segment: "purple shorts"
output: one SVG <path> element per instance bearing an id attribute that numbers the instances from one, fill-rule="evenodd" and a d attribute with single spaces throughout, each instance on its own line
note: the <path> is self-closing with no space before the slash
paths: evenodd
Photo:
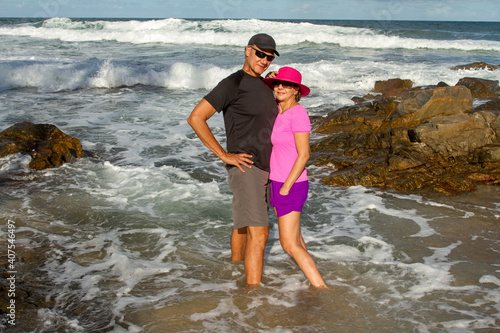
<path id="1" fill-rule="evenodd" d="M 309 186 L 309 182 L 307 181 L 296 182 L 292 187 L 288 195 L 284 196 L 280 195 L 279 191 L 283 184 L 283 183 L 275 181 L 271 181 L 270 188 L 271 193 L 270 206 L 275 207 L 278 218 L 279 217 L 286 215 L 293 211 L 301 212 L 304 205 L 307 199 L 308 192 Z"/>

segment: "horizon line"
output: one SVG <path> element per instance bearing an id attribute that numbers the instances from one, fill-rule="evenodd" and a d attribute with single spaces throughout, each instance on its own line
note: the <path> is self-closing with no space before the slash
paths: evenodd
<path id="1" fill-rule="evenodd" d="M 389 20 L 371 19 L 363 19 L 359 18 L 355 19 L 351 18 L 333 18 L 329 19 L 325 18 L 261 18 L 249 17 L 245 18 L 241 17 L 229 18 L 212 18 L 190 17 L 124 17 L 88 16 L 48 16 L 42 17 L 4 16 L 0 15 L 0 19 L 45 19 L 58 18 L 81 19 L 104 19 L 137 20 L 137 19 L 146 20 L 181 19 L 190 20 L 250 20 L 255 19 L 255 20 L 278 21 L 286 20 L 307 21 L 313 20 L 316 21 L 362 21 L 399 22 L 453 22 L 476 23 L 500 23 L 500 21 L 453 20 L 420 19 L 406 19 L 402 20 L 394 19 Z"/>

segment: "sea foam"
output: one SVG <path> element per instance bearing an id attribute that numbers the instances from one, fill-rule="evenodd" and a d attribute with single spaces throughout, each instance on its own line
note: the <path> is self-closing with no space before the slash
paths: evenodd
<path id="1" fill-rule="evenodd" d="M 342 47 L 362 48 L 413 49 L 441 49 L 500 51 L 500 43 L 486 40 L 456 40 L 448 41 L 389 36 L 374 29 L 325 25 L 318 24 L 264 21 L 255 19 L 245 20 L 229 20 L 195 21 L 179 19 L 171 19 L 143 21 L 132 20 L 123 22 L 95 21 L 77 21 L 66 18 L 52 18 L 31 26 L 24 24 L 14 27 L 0 27 L 0 35 L 27 36 L 37 38 L 79 42 L 88 41 L 101 41 L 105 40 L 126 43 L 142 44 L 147 43 L 218 45 L 240 46 L 242 40 L 247 40 L 255 33 L 264 31 L 269 33 L 274 32 L 273 36 L 279 45 L 295 45 L 307 42 L 322 44 L 336 44 Z"/>
<path id="2" fill-rule="evenodd" d="M 155 68 L 149 64 L 133 64 L 117 60 L 103 59 L 105 60 L 89 59 L 76 64 L 68 64 L 51 61 L 17 61 L 0 64 L 0 91 L 21 88 L 34 88 L 44 92 L 55 92 L 85 89 L 105 89 L 131 87 L 140 85 L 179 90 L 188 90 L 197 89 L 210 90 L 222 79 L 240 68 L 240 66 L 225 68 L 210 64 L 200 65 L 183 62 L 177 62 L 159 69 Z M 422 64 L 420 68 L 392 63 L 361 62 L 337 60 L 322 60 L 317 62 L 306 64 L 293 63 L 287 64 L 302 72 L 304 82 L 314 90 L 328 91 L 350 91 L 364 93 L 370 91 L 378 80 L 399 77 L 412 80 L 415 86 L 437 84 L 436 77 L 450 85 L 454 85 L 465 76 L 498 80 L 498 74 L 487 70 L 465 71 L 455 71 L 430 64 Z M 274 63 L 269 70 L 277 70 L 282 66 Z"/>

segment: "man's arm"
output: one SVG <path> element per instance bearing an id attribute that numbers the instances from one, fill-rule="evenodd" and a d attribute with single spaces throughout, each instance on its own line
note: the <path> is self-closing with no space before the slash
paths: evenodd
<path id="1" fill-rule="evenodd" d="M 209 127 L 207 121 L 215 114 L 216 110 L 206 99 L 202 99 L 193 110 L 188 119 L 188 122 L 203 143 L 218 157 L 226 164 L 234 165 L 239 168 L 243 172 L 245 172 L 242 166 L 250 168 L 253 163 L 251 159 L 252 155 L 243 153 L 239 154 L 235 154 L 227 153 L 216 139 Z"/>

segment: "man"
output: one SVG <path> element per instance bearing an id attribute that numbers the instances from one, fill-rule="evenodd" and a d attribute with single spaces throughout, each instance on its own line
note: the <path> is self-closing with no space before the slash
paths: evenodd
<path id="1" fill-rule="evenodd" d="M 269 233 L 267 192 L 270 158 L 272 147 L 270 137 L 278 109 L 271 90 L 263 82 L 261 76 L 268 68 L 273 60 L 275 54 L 279 56 L 274 39 L 266 34 L 257 34 L 250 39 L 245 49 L 245 60 L 242 69 L 224 79 L 196 105 L 187 121 L 204 144 L 226 164 L 228 171 L 228 180 L 233 196 L 233 228 L 231 236 L 231 261 L 244 261 L 247 285 L 257 285 L 261 283 L 265 246 Z M 223 112 L 227 141 L 227 151 L 223 149 L 212 133 L 207 123 L 209 118 L 219 111 Z"/>

